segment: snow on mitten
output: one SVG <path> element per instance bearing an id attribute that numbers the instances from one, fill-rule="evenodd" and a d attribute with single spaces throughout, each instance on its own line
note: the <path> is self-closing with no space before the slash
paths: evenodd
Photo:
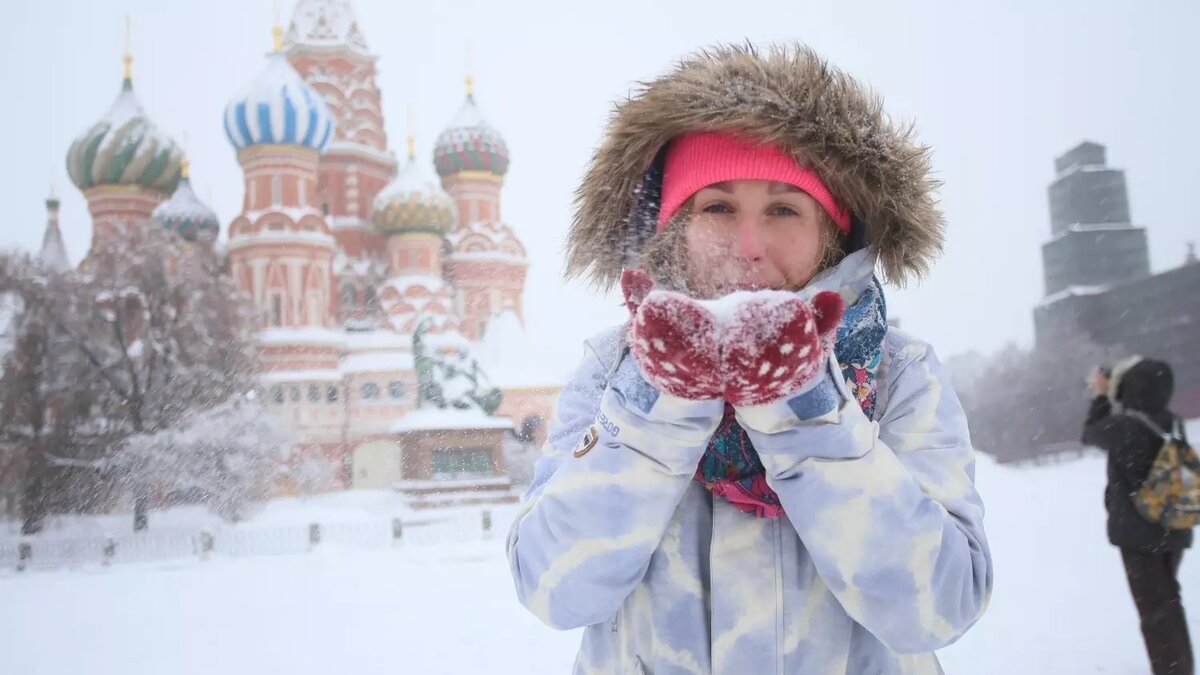
<path id="1" fill-rule="evenodd" d="M 756 293 L 736 306 L 731 320 L 727 322 L 722 344 L 723 397 L 736 407 L 761 405 L 782 399 L 797 392 L 820 375 L 826 352 L 832 341 L 844 310 L 844 302 L 837 292 L 824 291 L 809 300 L 792 293 L 774 292 Z"/>
<path id="2" fill-rule="evenodd" d="M 646 271 L 635 269 L 627 269 L 622 273 L 621 284 L 625 305 L 632 316 L 636 313 L 638 306 L 642 303 L 653 288 L 654 283 L 650 275 Z"/>
<path id="3" fill-rule="evenodd" d="M 692 400 L 714 399 L 721 397 L 720 335 L 716 318 L 711 312 L 692 299 L 677 293 L 653 290 L 638 306 L 630 326 L 629 341 L 632 354 L 647 381 L 657 389 L 683 399 Z"/>

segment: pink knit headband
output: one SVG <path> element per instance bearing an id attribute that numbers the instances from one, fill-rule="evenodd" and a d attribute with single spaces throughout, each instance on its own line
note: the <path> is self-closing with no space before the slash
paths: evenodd
<path id="1" fill-rule="evenodd" d="M 686 201 L 702 188 L 721 182 L 737 180 L 765 180 L 789 184 L 807 193 L 826 211 L 843 234 L 850 231 L 850 213 L 839 206 L 830 191 L 814 172 L 803 166 L 777 146 L 768 144 L 755 144 L 728 133 L 708 132 L 681 135 L 670 142 L 665 161 L 658 225 L 661 229 Z"/>

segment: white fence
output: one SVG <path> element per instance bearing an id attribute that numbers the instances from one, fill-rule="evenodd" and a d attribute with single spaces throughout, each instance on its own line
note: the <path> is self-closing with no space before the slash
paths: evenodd
<path id="1" fill-rule="evenodd" d="M 213 555 L 238 557 L 303 554 L 323 545 L 359 549 L 382 549 L 411 545 L 417 546 L 478 541 L 492 536 L 492 511 L 484 510 L 478 513 L 405 520 L 400 519 L 274 527 L 242 527 L 207 530 L 170 529 L 107 537 L 96 536 L 68 538 L 52 534 L 15 538 L 0 538 L 0 570 L 42 570 L 207 557 Z"/>

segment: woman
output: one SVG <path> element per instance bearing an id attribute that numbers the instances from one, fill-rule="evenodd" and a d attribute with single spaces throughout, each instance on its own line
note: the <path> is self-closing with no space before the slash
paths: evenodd
<path id="1" fill-rule="evenodd" d="M 1110 381 L 1102 375 L 1093 377 L 1093 391 L 1098 394 L 1093 401 L 1083 433 L 1083 443 L 1099 447 L 1107 453 L 1107 482 L 1105 493 L 1108 539 L 1120 551 L 1128 582 L 1140 619 L 1141 630 L 1154 675 L 1193 675 L 1193 657 L 1188 627 L 1182 602 L 1178 574 L 1184 551 L 1193 544 L 1192 530 L 1171 530 L 1145 519 L 1137 510 L 1133 498 L 1147 476 L 1163 443 L 1162 433 L 1179 429 L 1177 416 L 1169 410 L 1174 387 L 1173 373 L 1168 363 L 1132 356 L 1115 367 Z"/>
<path id="2" fill-rule="evenodd" d="M 586 627 L 575 673 L 939 673 L 934 651 L 954 641 L 984 613 L 993 579 L 966 420 L 942 367 L 927 345 L 889 326 L 877 266 L 896 285 L 923 274 L 940 251 L 944 224 L 934 199 L 928 152 L 885 118 L 875 95 L 804 47 L 755 48 L 718 47 L 691 57 L 619 106 L 579 191 L 568 255 L 568 272 L 609 286 L 622 279 L 632 320 L 589 341 L 585 360 L 562 392 L 547 445 L 507 547 L 519 598 L 537 616 L 556 629 Z"/>

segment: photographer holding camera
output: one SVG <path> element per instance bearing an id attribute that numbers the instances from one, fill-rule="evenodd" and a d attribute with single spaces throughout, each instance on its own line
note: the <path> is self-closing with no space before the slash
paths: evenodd
<path id="1" fill-rule="evenodd" d="M 1169 407 L 1174 387 L 1172 368 L 1165 362 L 1133 356 L 1111 369 L 1097 368 L 1087 381 L 1094 395 L 1083 431 L 1083 443 L 1098 447 L 1107 453 L 1107 481 L 1105 491 L 1109 542 L 1119 548 L 1133 598 L 1140 617 L 1140 625 L 1154 675 L 1193 675 L 1193 654 L 1177 576 L 1184 550 L 1192 546 L 1192 529 L 1174 529 L 1145 518 L 1135 505 L 1135 496 L 1147 479 L 1165 441 L 1159 430 L 1182 429 Z"/>

